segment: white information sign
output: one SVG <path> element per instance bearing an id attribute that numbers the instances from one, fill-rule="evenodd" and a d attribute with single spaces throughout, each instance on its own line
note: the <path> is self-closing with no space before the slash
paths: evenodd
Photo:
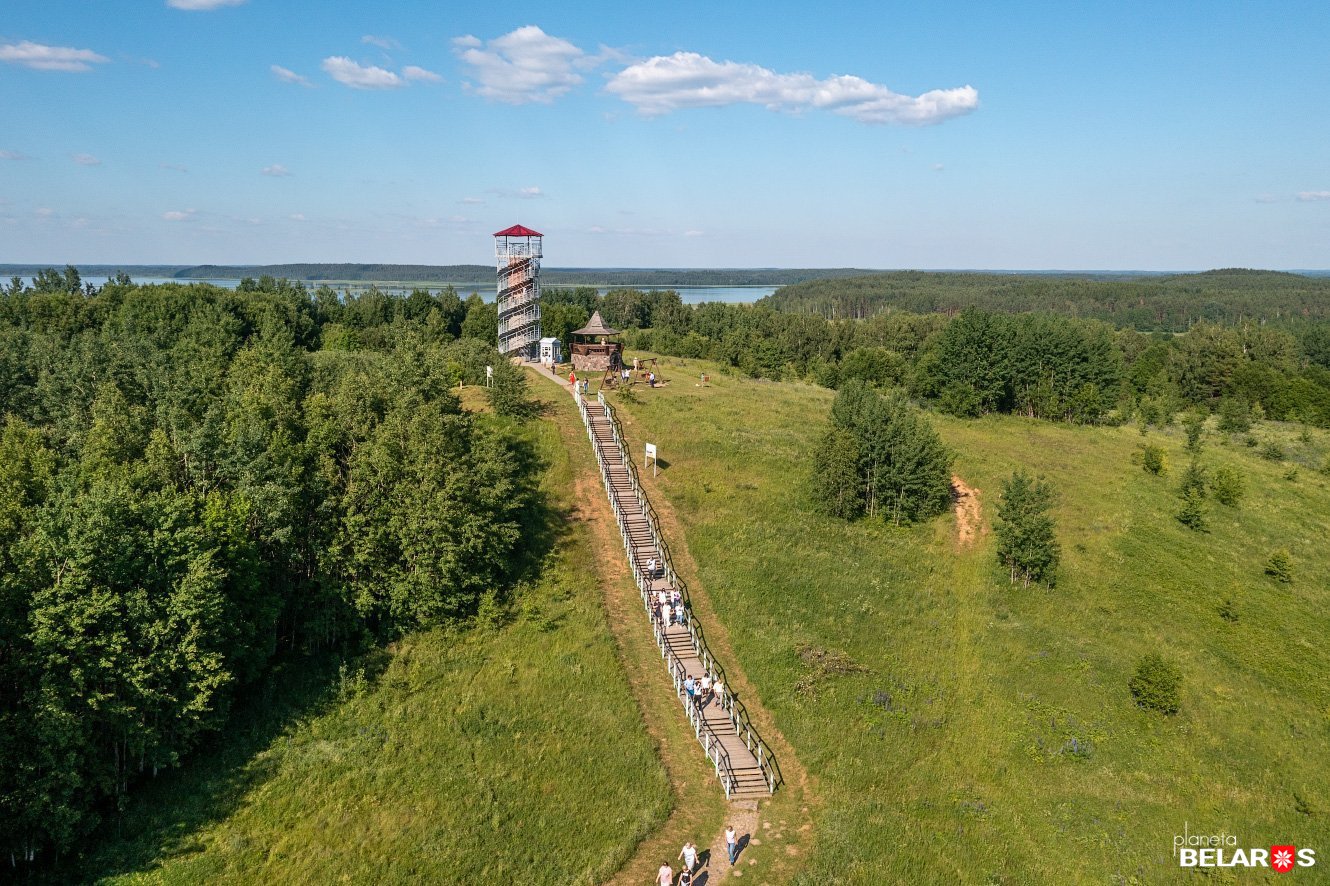
<path id="1" fill-rule="evenodd" d="M 645 446 L 644 469 L 649 460 L 653 469 L 653 476 L 657 475 L 656 474 L 657 448 L 656 444 L 646 443 Z"/>

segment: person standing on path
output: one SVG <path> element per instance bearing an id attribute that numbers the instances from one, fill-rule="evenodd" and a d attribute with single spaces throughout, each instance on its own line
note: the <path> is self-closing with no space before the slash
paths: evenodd
<path id="1" fill-rule="evenodd" d="M 725 688 L 723 682 L 718 677 L 713 686 L 713 695 L 716 702 L 721 708 L 723 712 L 724 706 L 724 692 Z"/>
<path id="2" fill-rule="evenodd" d="M 727 825 L 725 831 L 725 835 L 727 854 L 732 867 L 736 862 L 738 855 L 738 847 L 737 836 L 735 831 L 733 825 Z"/>
<path id="3" fill-rule="evenodd" d="M 712 690 L 712 679 L 709 672 L 702 674 L 700 683 L 699 708 L 704 707 L 708 704 L 711 698 Z"/>
<path id="4" fill-rule="evenodd" d="M 570 371 L 569 378 L 569 382 L 570 386 L 575 387 L 577 381 L 575 373 L 575 370 Z"/>
<path id="5" fill-rule="evenodd" d="M 656 881 L 659 886 L 673 886 L 673 871 L 668 862 L 663 862 L 657 873 Z"/>
<path id="6" fill-rule="evenodd" d="M 694 704 L 695 700 L 696 684 L 692 675 L 690 673 L 687 677 L 684 683 L 684 687 L 690 707 Z"/>
<path id="7" fill-rule="evenodd" d="M 673 623 L 673 613 L 671 605 L 667 603 L 662 607 L 663 617 L 663 628 L 668 629 Z"/>

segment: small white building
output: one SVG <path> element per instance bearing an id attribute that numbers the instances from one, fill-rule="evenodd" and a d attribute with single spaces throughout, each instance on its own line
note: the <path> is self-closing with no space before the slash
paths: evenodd
<path id="1" fill-rule="evenodd" d="M 544 337 L 539 340 L 539 354 L 540 362 L 546 365 L 552 365 L 562 363 L 560 340 L 554 337 Z"/>

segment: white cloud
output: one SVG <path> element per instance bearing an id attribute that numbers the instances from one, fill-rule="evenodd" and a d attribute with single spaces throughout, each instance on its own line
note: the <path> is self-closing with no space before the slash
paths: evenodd
<path id="1" fill-rule="evenodd" d="M 6 160 L 19 161 L 29 159 L 26 155 L 18 151 L 6 150 L 0 150 L 0 160 Z"/>
<path id="2" fill-rule="evenodd" d="M 471 205 L 483 205 L 486 201 L 481 198 L 468 196 L 463 198 L 459 203 Z"/>
<path id="3" fill-rule="evenodd" d="M 42 207 L 35 210 L 36 215 L 42 218 L 50 218 L 55 214 L 53 209 L 46 207 Z"/>
<path id="4" fill-rule="evenodd" d="M 934 163 L 932 166 L 933 171 L 938 172 L 944 171 L 945 167 L 943 163 Z"/>
<path id="5" fill-rule="evenodd" d="M 288 69 L 279 65 L 274 64 L 270 66 L 271 72 L 280 80 L 284 82 L 300 85 L 309 88 L 313 85 L 307 78 Z"/>
<path id="6" fill-rule="evenodd" d="M 697 237 L 704 236 L 705 231 L 697 230 L 687 230 L 683 232 L 683 236 L 688 237 Z"/>
<path id="7" fill-rule="evenodd" d="M 324 59 L 321 66 L 333 79 L 349 87 L 359 89 L 389 89 L 403 86 L 407 83 L 395 73 L 376 66 L 362 66 L 346 57 L 336 56 Z"/>
<path id="8" fill-rule="evenodd" d="M 307 220 L 305 215 L 298 213 L 294 213 L 289 215 L 289 219 L 299 222 L 303 222 Z"/>
<path id="9" fill-rule="evenodd" d="M 175 171 L 182 173 L 188 173 L 188 168 L 181 164 L 169 163 L 159 163 L 159 169 Z"/>
<path id="10" fill-rule="evenodd" d="M 100 166 L 102 161 L 93 155 L 86 153 L 80 153 L 72 155 L 73 162 L 79 165 L 86 166 Z"/>
<path id="11" fill-rule="evenodd" d="M 385 50 L 401 49 L 400 45 L 395 39 L 388 37 L 382 37 L 368 34 L 361 37 L 362 44 L 374 45 Z"/>
<path id="12" fill-rule="evenodd" d="M 173 211 L 168 211 L 162 214 L 161 219 L 172 222 L 177 222 L 189 220 L 195 215 L 196 210 L 191 208 L 186 210 L 181 211 L 177 210 Z"/>
<path id="13" fill-rule="evenodd" d="M 600 59 L 589 56 L 569 41 L 548 35 L 539 26 L 527 25 L 484 44 L 471 34 L 452 41 L 458 55 L 471 69 L 479 86 L 467 85 L 482 97 L 509 104 L 548 103 L 565 94 L 585 80 L 576 70 L 598 64 Z"/>
<path id="14" fill-rule="evenodd" d="M 1297 196 L 1299 201 L 1307 202 L 1322 201 L 1330 200 L 1330 190 L 1322 190 L 1320 191 L 1307 191 L 1299 192 Z"/>
<path id="15" fill-rule="evenodd" d="M 516 195 L 523 199 L 533 199 L 546 196 L 540 187 L 533 186 L 520 188 Z"/>
<path id="16" fill-rule="evenodd" d="M 262 175 L 273 177 L 286 177 L 291 175 L 290 171 L 284 166 L 280 164 L 274 164 L 261 170 Z"/>
<path id="17" fill-rule="evenodd" d="M 925 92 L 918 96 L 900 95 L 883 86 L 852 75 L 839 75 L 820 80 L 808 73 L 780 74 L 758 65 L 728 61 L 719 62 L 694 52 L 677 52 L 670 56 L 658 56 L 629 66 L 611 77 L 606 90 L 633 105 L 645 116 L 657 116 L 683 108 L 714 107 L 743 103 L 759 105 L 774 111 L 798 112 L 813 109 L 828 110 L 864 123 L 929 125 L 974 110 L 978 105 L 978 92 L 971 86 Z"/>
<path id="18" fill-rule="evenodd" d="M 208 11 L 228 6 L 235 6 L 242 5 L 247 0 L 166 0 L 166 5 L 173 8 L 189 11 Z"/>
<path id="19" fill-rule="evenodd" d="M 408 65 L 402 69 L 402 76 L 409 81 L 438 82 L 442 82 L 443 78 L 438 74 L 418 66 L 412 65 Z"/>
<path id="20" fill-rule="evenodd" d="M 106 63 L 109 59 L 91 50 L 49 46 L 28 41 L 23 41 L 17 44 L 8 44 L 0 45 L 0 61 L 21 65 L 37 70 L 71 72 L 84 72 L 90 70 L 93 64 Z"/>

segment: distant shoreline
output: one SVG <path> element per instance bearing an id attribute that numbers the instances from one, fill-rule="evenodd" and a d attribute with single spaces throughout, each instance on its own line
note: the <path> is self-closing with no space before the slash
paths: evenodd
<path id="1" fill-rule="evenodd" d="M 628 268 L 543 267 L 542 282 L 553 287 L 587 286 L 600 288 L 631 287 L 665 288 L 675 286 L 694 288 L 778 287 L 813 280 L 888 273 L 1021 275 L 1080 279 L 1121 280 L 1196 274 L 1198 270 L 980 269 L 749 268 Z M 262 265 L 202 265 L 74 264 L 81 274 L 91 277 L 111 277 L 122 271 L 132 278 L 172 279 L 181 281 L 232 280 L 269 276 L 329 287 L 375 285 L 396 288 L 428 288 L 494 286 L 494 269 L 488 265 L 413 265 L 314 263 Z M 47 268 L 63 269 L 65 263 L 0 263 L 0 280 L 14 276 L 30 277 Z M 1330 269 L 1294 269 L 1281 272 L 1310 277 L 1330 277 Z"/>

